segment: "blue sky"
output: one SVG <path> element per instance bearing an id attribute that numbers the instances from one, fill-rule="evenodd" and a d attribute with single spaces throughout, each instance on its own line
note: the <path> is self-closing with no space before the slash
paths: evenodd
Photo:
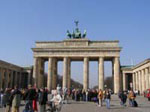
<path id="1" fill-rule="evenodd" d="M 134 64 L 137 64 L 145 59 L 149 58 L 150 38 L 150 0 L 0 0 L 0 59 L 19 65 L 24 66 L 33 65 L 33 56 L 31 48 L 35 46 L 35 41 L 48 41 L 55 40 L 60 41 L 66 39 L 66 29 L 72 30 L 74 27 L 74 20 L 79 20 L 79 26 L 82 31 L 85 29 L 87 30 L 87 35 L 88 39 L 93 40 L 120 40 L 120 46 L 123 47 L 120 57 L 121 61 L 121 64 L 131 64 L 131 59 Z M 93 70 L 96 63 L 90 63 L 91 78 L 91 84 L 96 80 L 97 75 L 93 74 Z M 82 70 L 80 70 L 76 73 L 73 69 L 71 74 L 79 74 L 77 75 L 72 75 L 72 77 L 78 80 L 82 80 L 81 76 Z M 72 67 L 76 68 L 78 67 L 78 63 L 74 63 Z M 106 74 L 111 74 L 110 71 L 112 70 L 106 70 Z M 82 68 L 82 62 L 79 63 L 80 67 Z M 106 64 L 110 69 L 110 64 Z M 60 69 L 62 65 L 60 63 L 59 67 Z M 62 70 L 59 70 L 60 75 Z"/>

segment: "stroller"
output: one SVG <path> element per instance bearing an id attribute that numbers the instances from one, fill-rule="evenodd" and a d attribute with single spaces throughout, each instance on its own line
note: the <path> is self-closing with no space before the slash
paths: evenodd
<path id="1" fill-rule="evenodd" d="M 45 111 L 48 112 L 60 112 L 61 111 L 62 103 L 61 101 L 58 105 L 53 104 L 55 103 L 51 101 L 50 101 L 48 102 L 47 103 L 47 104 L 49 108 Z"/>

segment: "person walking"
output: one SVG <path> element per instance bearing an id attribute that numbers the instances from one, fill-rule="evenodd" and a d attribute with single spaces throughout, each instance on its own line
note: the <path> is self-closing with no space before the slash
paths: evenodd
<path id="1" fill-rule="evenodd" d="M 104 97 L 106 104 L 107 109 L 111 108 L 110 107 L 110 103 L 111 95 L 109 91 L 107 90 L 109 89 L 106 89 Z"/>
<path id="2" fill-rule="evenodd" d="M 103 91 L 100 89 L 98 93 L 98 105 L 100 108 L 103 104 Z"/>
<path id="3" fill-rule="evenodd" d="M 119 94 L 119 97 L 121 101 L 120 104 L 123 106 L 127 106 L 125 105 L 127 98 L 127 96 L 125 92 L 121 91 Z"/>
<path id="4" fill-rule="evenodd" d="M 129 96 L 128 94 L 129 102 L 129 106 L 133 107 L 137 107 L 138 105 L 136 101 L 135 100 L 136 96 L 134 92 L 133 91 L 132 89 L 130 92 L 129 90 Z"/>
<path id="5" fill-rule="evenodd" d="M 18 86 L 15 86 L 15 88 L 11 95 L 12 103 L 12 112 L 19 112 L 19 109 L 21 101 L 21 97 L 22 93 L 21 92 L 18 88 Z"/>
<path id="6" fill-rule="evenodd" d="M 33 89 L 35 93 L 35 95 L 32 102 L 33 110 L 34 112 L 38 112 L 38 108 L 37 104 L 38 94 L 37 93 L 38 91 L 35 86 Z"/>
<path id="7" fill-rule="evenodd" d="M 40 92 L 39 100 L 40 112 L 45 112 L 46 110 L 46 104 L 48 100 L 48 94 L 46 90 L 45 89 L 41 89 Z"/>
<path id="8" fill-rule="evenodd" d="M 33 100 L 35 99 L 36 95 L 36 90 L 34 88 L 33 89 L 31 85 L 29 85 L 28 88 L 25 93 L 25 102 L 26 102 L 25 106 L 25 110 L 23 111 L 30 111 L 28 110 L 33 111 Z"/>
<path id="9" fill-rule="evenodd" d="M 63 103 L 66 103 L 67 105 L 68 101 L 68 96 L 67 98 L 68 93 L 67 95 L 68 91 L 67 93 L 68 90 L 65 86 L 63 89 L 63 95 L 62 93 L 63 99 Z"/>
<path id="10" fill-rule="evenodd" d="M 7 88 L 6 89 L 4 93 L 5 101 L 5 105 L 6 109 L 5 107 L 5 112 L 11 112 L 11 108 L 12 102 L 10 98 L 11 94 L 11 89 Z"/>

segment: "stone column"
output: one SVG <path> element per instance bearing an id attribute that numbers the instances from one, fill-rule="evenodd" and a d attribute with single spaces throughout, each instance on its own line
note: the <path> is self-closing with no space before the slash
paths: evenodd
<path id="1" fill-rule="evenodd" d="M 18 81 L 17 80 L 18 76 L 17 75 L 17 71 L 15 71 L 15 77 L 14 81 L 15 79 L 14 86 L 16 86 Z"/>
<path id="2" fill-rule="evenodd" d="M 53 72 L 52 77 L 53 77 L 52 80 L 52 88 L 55 89 L 56 89 L 57 85 L 57 59 L 55 58 L 54 57 L 53 62 L 52 71 L 53 69 L 52 74 Z"/>
<path id="3" fill-rule="evenodd" d="M 133 87 L 134 92 L 136 89 L 136 84 L 135 77 L 135 73 L 132 73 L 133 79 L 132 77 Z"/>
<path id="4" fill-rule="evenodd" d="M 142 92 L 142 76 L 141 71 L 138 71 L 139 81 L 139 88 L 141 94 Z"/>
<path id="5" fill-rule="evenodd" d="M 13 88 L 13 70 L 11 70 L 10 73 L 10 87 Z"/>
<path id="6" fill-rule="evenodd" d="M 52 89 L 52 79 L 53 71 L 52 73 L 53 69 L 53 58 L 51 56 L 48 60 L 48 70 L 47 83 L 47 87 L 50 92 Z"/>
<path id="7" fill-rule="evenodd" d="M 114 58 L 112 61 L 112 87 L 114 87 Z"/>
<path id="8" fill-rule="evenodd" d="M 68 68 L 68 58 L 66 57 L 64 57 L 63 62 L 63 88 L 67 88 L 67 82 Z"/>
<path id="9" fill-rule="evenodd" d="M 114 93 L 118 93 L 120 89 L 120 75 L 119 77 L 120 73 L 120 66 L 119 57 L 115 57 L 114 60 Z"/>
<path id="10" fill-rule="evenodd" d="M 145 79 L 146 83 L 146 89 L 149 89 L 149 79 L 148 68 L 146 68 L 145 71 L 145 77 L 146 81 Z"/>
<path id="11" fill-rule="evenodd" d="M 99 70 L 98 68 L 99 72 L 98 71 L 99 74 L 99 89 L 105 90 L 104 89 L 104 61 L 103 57 L 100 57 L 99 60 L 99 65 L 98 63 Z"/>
<path id="12" fill-rule="evenodd" d="M 16 71 L 13 71 L 13 88 L 16 84 L 16 81 L 15 83 L 16 79 Z"/>
<path id="13" fill-rule="evenodd" d="M 37 87 L 38 85 L 38 81 L 39 69 L 38 62 L 38 58 L 34 58 L 33 72 L 33 78 L 32 83 L 34 84 L 31 84 Z"/>
<path id="14" fill-rule="evenodd" d="M 68 81 L 67 88 L 70 89 L 71 87 L 71 61 L 72 60 L 68 59 L 68 72 L 67 83 Z"/>
<path id="15" fill-rule="evenodd" d="M 127 74 L 123 73 L 123 89 L 124 91 L 127 90 L 127 87 L 126 84 L 127 86 L 126 81 L 126 75 Z"/>
<path id="16" fill-rule="evenodd" d="M 83 73 L 84 71 L 83 82 L 83 88 L 86 92 L 89 87 L 89 58 L 85 57 L 84 60 L 84 64 L 83 69 L 84 67 Z"/>
<path id="17" fill-rule="evenodd" d="M 22 88 L 23 88 L 24 82 L 23 78 L 24 79 L 23 77 L 26 77 L 23 75 L 22 74 L 21 72 L 18 72 L 19 80 L 19 87 Z"/>
<path id="18" fill-rule="evenodd" d="M 32 80 L 32 71 L 30 70 L 28 70 L 27 74 L 28 72 L 28 84 L 31 84 L 32 83 L 31 78 Z"/>
<path id="19" fill-rule="evenodd" d="M 149 79 L 149 89 L 150 87 L 150 67 L 148 67 L 148 71 Z"/>
<path id="20" fill-rule="evenodd" d="M 4 69 L 4 81 L 5 79 L 4 84 L 5 89 L 7 86 L 7 81 L 8 83 L 7 76 L 7 71 L 8 70 Z"/>
<path id="21" fill-rule="evenodd" d="M 9 70 L 7 70 L 7 81 L 8 79 L 7 83 L 7 87 L 10 88 L 11 78 L 11 71 Z"/>
<path id="22" fill-rule="evenodd" d="M 139 81 L 138 77 L 138 73 L 137 71 L 135 75 L 136 79 L 136 90 L 139 90 Z"/>
<path id="23" fill-rule="evenodd" d="M 142 80 L 142 95 L 145 89 L 145 79 L 144 70 L 141 70 Z"/>
<path id="24" fill-rule="evenodd" d="M 45 64 L 44 59 L 40 58 L 39 61 L 38 65 L 39 63 L 38 67 L 39 65 L 39 72 L 38 79 L 41 79 L 39 80 L 38 81 L 38 86 L 39 88 L 44 87 L 44 62 Z"/>
<path id="25" fill-rule="evenodd" d="M 17 72 L 17 84 L 19 88 L 20 86 L 20 72 Z"/>
<path id="26" fill-rule="evenodd" d="M 119 76 L 120 74 L 120 91 L 123 91 L 123 74 L 121 72 L 121 70 Z"/>
<path id="27" fill-rule="evenodd" d="M 4 79 L 5 81 L 4 76 L 4 69 L 2 67 L 1 72 L 1 88 L 4 89 Z"/>
<path id="28" fill-rule="evenodd" d="M 0 89 L 2 89 L 2 68 L 0 68 Z"/>
<path id="29" fill-rule="evenodd" d="M 8 71 L 6 68 L 4 73 L 5 75 L 5 88 L 8 88 L 8 83 L 9 79 L 8 74 L 9 76 Z"/>

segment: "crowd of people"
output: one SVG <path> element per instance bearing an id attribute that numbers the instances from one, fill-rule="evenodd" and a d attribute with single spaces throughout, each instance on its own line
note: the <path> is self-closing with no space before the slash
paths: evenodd
<path id="1" fill-rule="evenodd" d="M 84 101 L 88 102 L 86 101 L 94 102 L 98 104 L 98 106 L 103 106 L 103 102 L 105 99 L 106 105 L 107 106 L 105 107 L 110 108 L 110 104 L 111 94 L 111 90 L 109 89 L 104 90 L 104 91 L 100 89 L 101 90 L 91 89 L 90 91 L 90 89 L 87 91 L 75 89 L 73 90 L 72 91 L 72 99 L 76 101 Z"/>
<path id="2" fill-rule="evenodd" d="M 19 112 L 19 109 L 21 105 L 21 101 L 23 101 L 25 102 L 24 111 L 22 112 L 29 112 L 27 111 L 34 112 L 45 112 L 46 110 L 46 105 L 51 105 L 51 107 L 53 107 L 61 109 L 61 104 L 64 103 L 68 103 L 69 100 L 82 101 L 89 102 L 93 102 L 97 103 L 99 107 L 103 106 L 104 101 L 108 110 L 110 107 L 111 95 L 112 93 L 110 89 L 105 89 L 104 91 L 102 90 L 90 89 L 86 91 L 81 89 L 72 89 L 62 88 L 58 85 L 56 89 L 57 90 L 52 90 L 50 93 L 47 88 L 42 88 L 38 89 L 29 85 L 27 89 L 19 89 L 16 85 L 14 89 L 6 88 L 5 91 L 1 91 L 0 94 L 0 106 L 3 108 L 5 108 L 5 112 Z M 136 94 L 132 91 L 129 92 L 127 96 L 127 92 L 120 91 L 118 95 L 119 99 L 120 99 L 120 103 L 122 106 L 126 106 L 127 97 L 129 100 L 129 106 L 135 107 L 138 106 L 138 105 L 135 99 L 136 98 Z M 39 105 L 39 109 L 37 105 L 37 103 Z"/>
<path id="3" fill-rule="evenodd" d="M 19 109 L 21 105 L 21 101 L 24 100 L 25 104 L 24 112 L 28 112 L 29 111 L 34 112 L 38 111 L 37 105 L 37 101 L 39 102 L 40 112 L 45 112 L 46 104 L 48 100 L 48 93 L 47 89 L 44 88 L 38 89 L 35 88 L 30 85 L 29 84 L 28 89 L 19 89 L 16 85 L 14 89 L 6 88 L 6 90 L 5 91 L 1 91 L 0 96 L 1 96 L 0 99 L 0 103 L 1 101 L 0 106 L 3 108 L 5 108 L 5 112 L 19 112 Z"/>

